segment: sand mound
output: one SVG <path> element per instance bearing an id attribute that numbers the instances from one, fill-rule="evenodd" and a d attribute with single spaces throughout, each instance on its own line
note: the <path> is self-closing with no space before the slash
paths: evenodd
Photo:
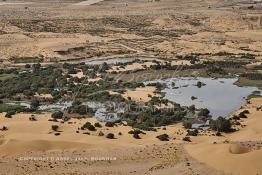
<path id="1" fill-rule="evenodd" d="M 243 154 L 249 152 L 249 149 L 246 148 L 238 144 L 231 144 L 229 147 L 229 152 L 233 154 Z"/>
<path id="2" fill-rule="evenodd" d="M 221 144 L 203 143 L 199 143 L 201 144 L 189 145 L 185 147 L 189 154 L 197 160 L 210 166 L 216 169 L 232 174 L 243 175 L 260 174 L 262 171 L 261 162 L 262 152 L 261 148 L 260 150 L 249 151 L 239 145 L 235 144 Z"/>
<path id="3" fill-rule="evenodd" d="M 89 147 L 89 145 L 84 143 L 77 142 L 63 141 L 40 140 L 33 140 L 27 141 L 21 140 L 12 139 L 8 140 L 4 140 L 2 145 L 0 145 L 0 154 L 3 155 L 13 155 L 18 153 L 36 151 L 43 151 L 56 150 L 75 149 L 85 149 Z"/>

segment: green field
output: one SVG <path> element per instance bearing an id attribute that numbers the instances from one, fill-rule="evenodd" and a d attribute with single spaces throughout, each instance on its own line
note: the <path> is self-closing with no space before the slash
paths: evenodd
<path id="1" fill-rule="evenodd" d="M 15 75 L 13 74 L 1 74 L 0 77 L 1 82 L 2 81 L 15 77 Z"/>
<path id="2" fill-rule="evenodd" d="M 23 111 L 25 107 L 23 106 L 18 105 L 4 104 L 0 104 L 0 114 L 1 112 L 14 111 Z"/>

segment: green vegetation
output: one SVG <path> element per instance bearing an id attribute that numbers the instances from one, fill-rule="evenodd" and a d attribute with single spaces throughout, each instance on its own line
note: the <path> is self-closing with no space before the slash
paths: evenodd
<path id="1" fill-rule="evenodd" d="M 172 109 L 159 109 L 152 107 L 138 112 L 139 106 L 134 105 L 132 106 L 133 110 L 134 111 L 129 111 L 125 113 L 121 116 L 121 119 L 127 122 L 128 125 L 137 128 L 144 130 L 150 130 L 154 131 L 156 130 L 154 127 L 166 126 L 167 125 L 173 124 L 179 122 L 184 118 L 187 113 L 183 108 L 178 108 L 174 110 Z"/>
<path id="2" fill-rule="evenodd" d="M 105 125 L 107 127 L 114 127 L 116 125 L 115 122 L 106 122 Z"/>
<path id="3" fill-rule="evenodd" d="M 220 132 L 231 132 L 234 130 L 231 127 L 231 125 L 230 120 L 228 120 L 222 117 L 219 117 L 215 120 L 211 120 L 210 123 L 210 128 L 213 130 Z"/>
<path id="4" fill-rule="evenodd" d="M 262 81 L 254 80 L 247 79 L 246 77 L 241 77 L 233 84 L 237 84 L 236 85 L 241 87 L 242 86 L 254 86 L 260 88 L 258 89 L 262 89 Z"/>
<path id="5" fill-rule="evenodd" d="M 197 136 L 199 132 L 197 129 L 193 129 L 195 130 L 187 130 L 187 136 Z"/>
<path id="6" fill-rule="evenodd" d="M 191 142 L 191 138 L 189 137 L 184 137 L 182 140 L 187 142 Z"/>
<path id="7" fill-rule="evenodd" d="M 192 121 L 186 120 L 183 121 L 183 126 L 187 129 L 191 129 L 192 127 Z"/>
<path id="8" fill-rule="evenodd" d="M 86 122 L 81 128 L 81 130 L 89 129 L 87 130 L 91 131 L 96 131 L 96 129 L 90 122 Z"/>
<path id="9" fill-rule="evenodd" d="M 113 133 L 108 133 L 106 136 L 106 138 L 110 139 L 114 139 L 115 137 Z"/>
<path id="10" fill-rule="evenodd" d="M 104 136 L 104 134 L 101 130 L 98 134 L 98 136 Z"/>
<path id="11" fill-rule="evenodd" d="M 103 126 L 101 124 L 97 122 L 97 123 L 94 124 L 95 127 L 101 128 Z"/>
<path id="12" fill-rule="evenodd" d="M 64 115 L 62 111 L 55 111 L 55 112 L 51 114 L 51 117 L 55 119 L 62 119 L 63 115 Z"/>
<path id="13" fill-rule="evenodd" d="M 3 103 L 1 104 L 0 102 L 0 113 L 5 112 L 13 111 L 17 112 L 21 112 L 25 111 L 25 107 L 23 106 L 18 105 L 8 104 Z"/>
<path id="14" fill-rule="evenodd" d="M 9 79 L 13 78 L 17 75 L 11 74 L 0 74 L 0 81 L 5 81 Z"/>
<path id="15" fill-rule="evenodd" d="M 127 133 L 134 135 L 132 136 L 136 139 L 141 139 L 140 134 L 146 134 L 146 133 L 138 129 L 135 129 L 130 131 Z"/>
<path id="16" fill-rule="evenodd" d="M 57 131 L 59 127 L 58 125 L 52 125 L 51 128 L 53 131 Z"/>
<path id="17" fill-rule="evenodd" d="M 166 134 L 162 134 L 155 137 L 162 141 L 169 141 L 169 136 Z"/>

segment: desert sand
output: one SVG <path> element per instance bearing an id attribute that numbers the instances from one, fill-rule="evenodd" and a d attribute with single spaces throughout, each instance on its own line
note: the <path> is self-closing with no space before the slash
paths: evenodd
<path id="1" fill-rule="evenodd" d="M 0 124 L 7 127 L 8 131 L 1 131 L 0 144 L 0 153 L 2 162 L 0 166 L 7 166 L 10 172 L 11 163 L 15 160 L 19 160 L 15 163 L 18 166 L 17 171 L 21 173 L 35 172 L 42 173 L 45 168 L 49 173 L 60 170 L 65 173 L 72 173 L 72 169 L 83 173 L 87 172 L 79 166 L 77 166 L 77 157 L 81 163 L 89 164 L 88 170 L 100 174 L 108 172 L 105 168 L 109 166 L 112 174 L 116 172 L 128 175 L 131 171 L 135 174 L 145 173 L 147 168 L 152 167 L 148 174 L 169 174 L 173 172 L 180 174 L 193 173 L 208 174 L 211 172 L 215 174 L 239 174 L 247 175 L 261 173 L 262 170 L 260 165 L 262 153 L 261 128 L 261 115 L 262 111 L 257 111 L 256 108 L 261 106 L 262 98 L 255 98 L 241 110 L 248 109 L 250 112 L 247 119 L 243 119 L 242 125 L 247 125 L 238 131 L 230 134 L 225 134 L 221 137 L 203 135 L 195 137 L 191 137 L 193 143 L 186 143 L 181 140 L 187 134 L 181 123 L 161 128 L 157 132 L 151 131 L 146 131 L 146 135 L 141 134 L 141 139 L 135 139 L 127 132 L 133 129 L 127 126 L 120 125 L 113 127 L 105 127 L 103 123 L 101 128 L 97 128 L 97 131 L 86 131 L 78 130 L 87 120 L 93 124 L 98 120 L 94 118 L 76 119 L 71 119 L 67 122 L 58 122 L 48 121 L 50 114 L 39 114 L 35 115 L 36 121 L 30 121 L 31 114 L 18 114 L 13 116 L 13 118 L 5 118 L 3 112 L 0 117 Z M 30 160 L 33 164 L 27 164 L 28 160 L 23 160 L 31 157 L 31 158 L 56 157 L 57 161 L 43 160 Z M 155 136 L 166 133 L 172 138 L 169 142 L 161 142 Z M 104 157 L 109 157 L 113 159 L 110 164 L 103 161 L 94 162 L 94 157 Z M 101 131 L 104 133 L 114 133 L 116 138 L 111 140 L 97 134 Z M 52 124 L 60 126 L 56 132 L 51 129 Z M 125 169 L 116 170 L 119 166 L 127 168 Z M 138 165 L 138 162 L 142 163 L 144 168 Z M 61 133 L 57 137 L 53 133 Z M 70 170 L 70 165 L 76 166 Z M 100 167 L 99 173 L 95 167 Z M 121 131 L 121 135 L 117 134 Z"/>
<path id="2" fill-rule="evenodd" d="M 134 90 L 128 90 L 130 89 L 126 90 L 126 91 L 122 96 L 127 99 L 128 99 L 129 96 L 132 99 L 130 100 L 145 102 L 149 101 L 151 98 L 151 97 L 155 96 L 159 96 L 159 94 L 155 94 L 154 91 L 155 93 L 156 88 L 152 86 L 147 86 L 145 87 L 137 88 Z"/>
<path id="3" fill-rule="evenodd" d="M 249 110 L 248 118 L 241 122 L 245 127 L 236 132 L 229 134 L 225 134 L 223 138 L 209 139 L 204 138 L 198 141 L 199 143 L 184 146 L 191 156 L 202 162 L 226 173 L 231 174 L 251 175 L 252 174 L 261 174 L 262 172 L 261 162 L 262 152 L 262 136 L 261 123 L 262 111 L 257 111 L 256 108 L 261 106 L 262 102 L 262 98 L 255 98 L 251 100 L 251 104 L 247 104 L 241 111 L 245 109 Z M 229 141 L 229 143 L 224 143 L 225 139 Z M 216 142 L 216 144 L 213 143 Z"/>

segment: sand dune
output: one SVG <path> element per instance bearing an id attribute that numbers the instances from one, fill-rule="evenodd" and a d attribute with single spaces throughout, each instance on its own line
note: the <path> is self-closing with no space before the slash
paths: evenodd
<path id="1" fill-rule="evenodd" d="M 6 140 L 5 142 L 1 144 L 0 149 L 0 154 L 3 155 L 14 155 L 20 153 L 27 152 L 42 151 L 46 151 L 59 150 L 61 151 L 67 149 L 65 150 L 74 149 L 85 149 L 90 148 L 88 144 L 75 142 L 65 141 L 60 141 L 40 140 L 34 140 L 26 141 L 22 140 L 10 139 L 11 140 Z"/>
<path id="2" fill-rule="evenodd" d="M 133 128 L 126 126 L 120 126 L 108 128 L 102 122 L 103 128 L 97 128 L 97 131 L 78 130 L 86 121 L 93 123 L 98 122 L 96 118 L 74 119 L 70 119 L 70 123 L 66 122 L 65 123 L 49 121 L 50 117 L 50 114 L 39 114 L 34 117 L 38 120 L 36 121 L 29 121 L 30 114 L 18 114 L 13 116 L 13 118 L 5 118 L 3 113 L 0 113 L 0 127 L 5 126 L 9 129 L 0 133 L 0 156 L 17 154 L 34 151 L 65 150 L 71 149 L 82 150 L 87 150 L 91 148 L 107 149 L 108 147 L 113 148 L 118 148 L 139 147 L 147 145 L 160 144 L 164 144 L 164 142 L 159 141 L 155 136 L 166 133 L 173 137 L 179 138 L 176 142 L 181 144 L 181 137 L 184 135 L 174 135 L 175 132 L 182 131 L 182 125 L 179 124 L 167 126 L 165 131 L 161 129 L 157 132 L 151 131 L 146 132 L 146 135 L 141 135 L 141 139 L 134 139 L 133 136 L 127 133 Z M 116 138 L 112 140 L 104 137 L 99 137 L 98 134 L 101 130 L 105 135 L 108 133 L 114 133 Z M 51 128 L 52 125 L 58 125 L 59 127 L 57 132 L 53 131 Z M 61 133 L 59 136 L 55 136 L 54 133 Z M 90 134 L 82 134 L 86 132 Z M 121 131 L 121 135 L 117 134 Z"/>
<path id="3" fill-rule="evenodd" d="M 201 162 L 205 163 L 217 169 L 225 171 L 226 173 L 239 174 L 244 175 L 261 174 L 262 172 L 261 160 L 262 154 L 262 150 L 258 150 L 254 151 L 246 152 L 246 149 L 240 147 L 240 146 L 228 144 L 217 144 L 201 143 L 203 144 L 192 145 L 188 145 L 186 146 L 186 150 L 195 158 Z"/>
<path id="4" fill-rule="evenodd" d="M 189 154 L 197 160 L 217 169 L 231 174 L 245 175 L 260 174 L 262 173 L 262 168 L 261 164 L 262 156 L 262 150 L 260 144 L 262 136 L 262 131 L 261 127 L 262 121 L 262 111 L 257 111 L 256 108 L 262 105 L 262 98 L 255 98 L 251 100 L 251 104 L 247 104 L 242 110 L 246 109 L 249 110 L 248 118 L 241 123 L 247 125 L 238 131 L 230 134 L 225 134 L 225 137 L 212 139 L 208 138 L 201 139 L 197 138 L 198 142 L 197 144 L 187 145 L 185 147 Z M 259 144 L 253 150 L 244 146 L 240 144 L 240 140 L 243 144 L 248 141 L 258 142 Z M 231 142 L 236 142 L 231 144 L 221 142 L 226 139 Z M 215 140 L 218 144 L 212 144 Z M 248 145 L 252 147 L 251 144 L 246 144 Z"/>

